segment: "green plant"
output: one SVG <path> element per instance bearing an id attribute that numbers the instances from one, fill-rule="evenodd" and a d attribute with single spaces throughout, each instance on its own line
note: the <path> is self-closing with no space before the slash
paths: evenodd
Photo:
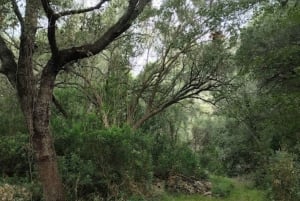
<path id="1" fill-rule="evenodd" d="M 298 164 L 295 160 L 295 156 L 287 152 L 283 151 L 278 151 L 273 157 L 270 164 L 269 168 L 270 174 L 270 182 L 271 192 L 270 197 L 275 201 L 294 201 L 300 199 L 300 193 L 299 195 L 300 190 L 299 179 L 300 173 Z"/>
<path id="2" fill-rule="evenodd" d="M 31 174 L 30 171 L 29 167 L 30 159 L 28 154 L 29 148 L 28 138 L 25 134 L 18 133 L 17 135 L 11 136 L 0 136 L 0 170 L 2 175 L 11 177 L 14 176 L 21 176 L 23 177 L 27 175 Z"/>
<path id="3" fill-rule="evenodd" d="M 218 176 L 212 176 L 211 178 L 212 186 L 212 190 L 213 196 L 218 197 L 226 197 L 230 196 L 230 195 L 234 188 L 234 184 L 233 183 L 230 179 Z"/>
<path id="4" fill-rule="evenodd" d="M 198 156 L 190 147 L 187 143 L 181 143 L 171 144 L 166 135 L 161 135 L 155 142 L 152 151 L 154 167 L 154 172 L 156 176 L 163 177 L 167 177 L 170 172 L 182 174 L 188 176 L 196 176 L 205 177 L 204 173 L 201 169 L 199 165 L 199 161 Z"/>
<path id="5" fill-rule="evenodd" d="M 125 126 L 121 128 L 117 127 L 113 127 L 108 129 L 102 129 L 86 128 L 84 133 L 72 127 L 80 127 L 84 122 L 72 123 L 68 129 L 65 128 L 64 131 L 58 130 L 61 134 L 56 136 L 56 145 L 59 151 L 59 161 L 60 167 L 70 200 L 81 199 L 89 200 L 96 195 L 106 199 L 115 199 L 128 198 L 128 196 L 137 192 L 146 192 L 149 188 L 152 178 L 153 169 L 151 153 L 152 139 L 150 136 L 140 133 L 134 132 L 129 128 Z M 69 142 L 70 144 L 67 149 L 62 145 Z"/>

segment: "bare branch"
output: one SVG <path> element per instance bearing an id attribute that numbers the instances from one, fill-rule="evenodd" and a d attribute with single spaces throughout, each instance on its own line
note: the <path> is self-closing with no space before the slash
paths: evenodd
<path id="1" fill-rule="evenodd" d="M 64 11 L 59 13 L 57 13 L 57 17 L 59 18 L 65 16 L 71 15 L 84 13 L 93 11 L 101 8 L 104 3 L 108 1 L 111 1 L 109 0 L 101 0 L 99 3 L 94 6 L 88 8 L 75 10 Z"/>
<path id="2" fill-rule="evenodd" d="M 22 16 L 16 1 L 15 0 L 11 0 L 12 5 L 14 12 L 16 15 L 20 23 L 22 29 L 23 26 L 24 28 L 24 20 Z"/>
<path id="3" fill-rule="evenodd" d="M 48 40 L 50 47 L 52 53 L 54 57 L 56 57 L 58 53 L 58 49 L 56 41 L 56 22 L 58 18 L 57 14 L 54 11 L 51 7 L 49 3 L 49 0 L 42 0 L 41 3 L 42 1 L 43 8 L 47 16 L 48 20 Z"/>
<path id="4" fill-rule="evenodd" d="M 67 113 L 64 109 L 63 107 L 59 102 L 55 96 L 53 94 L 52 99 L 52 101 L 55 106 L 58 110 L 63 116 L 64 118 L 68 118 L 68 114 Z"/>

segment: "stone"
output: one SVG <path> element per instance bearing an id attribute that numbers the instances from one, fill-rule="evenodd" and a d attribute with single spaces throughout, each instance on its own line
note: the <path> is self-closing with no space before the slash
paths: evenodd
<path id="1" fill-rule="evenodd" d="M 204 194 L 208 196 L 211 195 L 211 190 L 212 186 L 210 182 L 206 181 L 203 181 L 194 177 L 188 177 L 183 175 L 177 174 L 175 175 L 171 175 L 167 178 L 166 183 L 166 189 L 172 192 L 182 193 L 193 194 L 200 194 L 204 195 Z"/>

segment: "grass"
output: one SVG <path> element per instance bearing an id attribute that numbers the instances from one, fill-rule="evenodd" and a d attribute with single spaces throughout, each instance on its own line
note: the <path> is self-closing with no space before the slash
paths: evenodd
<path id="1" fill-rule="evenodd" d="M 211 179 L 213 186 L 213 193 L 223 197 L 207 197 L 199 195 L 174 195 L 168 194 L 164 195 L 161 201 L 266 201 L 265 197 L 265 193 L 262 191 L 251 188 L 246 182 L 240 181 L 236 179 L 231 179 L 222 177 L 218 177 L 214 176 Z"/>

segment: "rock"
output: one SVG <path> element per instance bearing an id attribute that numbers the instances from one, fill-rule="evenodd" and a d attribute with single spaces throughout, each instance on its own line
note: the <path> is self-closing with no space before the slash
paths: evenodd
<path id="1" fill-rule="evenodd" d="M 152 189 L 154 194 L 163 194 L 165 190 L 165 181 L 160 179 L 155 179 L 152 185 Z"/>
<path id="2" fill-rule="evenodd" d="M 166 187 L 169 191 L 174 192 L 192 194 L 203 194 L 210 195 L 212 186 L 210 182 L 206 181 L 202 181 L 197 179 L 197 178 L 192 177 L 188 177 L 181 175 L 177 175 L 170 175 L 167 180 L 166 183 Z"/>
<path id="3" fill-rule="evenodd" d="M 212 196 L 212 192 L 210 191 L 206 192 L 202 195 L 210 197 Z"/>

